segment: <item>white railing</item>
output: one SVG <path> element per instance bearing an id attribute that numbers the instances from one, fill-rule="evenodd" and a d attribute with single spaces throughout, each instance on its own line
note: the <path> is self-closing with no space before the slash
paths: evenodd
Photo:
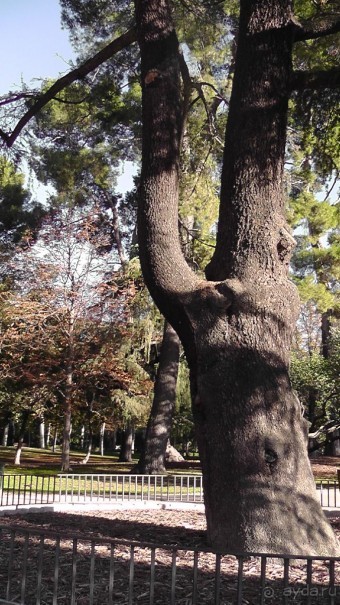
<path id="1" fill-rule="evenodd" d="M 173 502 L 203 503 L 203 488 L 202 475 L 130 475 L 82 474 L 61 474 L 56 476 L 28 475 L 4 475 L 0 477 L 0 507 L 41 504 L 66 503 L 74 504 L 79 503 L 104 503 L 128 501 Z M 336 481 L 326 480 L 317 483 L 317 492 L 320 498 L 321 505 L 326 508 L 340 508 L 340 494 L 339 487 Z"/>

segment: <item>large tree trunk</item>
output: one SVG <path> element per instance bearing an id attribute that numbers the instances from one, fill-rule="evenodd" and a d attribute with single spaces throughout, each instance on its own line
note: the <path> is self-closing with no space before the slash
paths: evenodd
<path id="1" fill-rule="evenodd" d="M 230 103 L 222 177 L 221 202 L 216 251 L 207 272 L 208 282 L 200 281 L 186 264 L 180 249 L 177 224 L 178 166 L 182 119 L 179 74 L 178 45 L 167 0 L 136 0 L 136 7 L 142 63 L 143 113 L 143 151 L 139 214 L 140 255 L 144 277 L 155 301 L 181 337 L 190 368 L 193 408 L 203 473 L 205 502 L 209 543 L 218 550 L 330 555 L 337 551 L 336 540 L 319 504 L 307 453 L 307 428 L 299 402 L 292 391 L 288 375 L 290 344 L 299 306 L 296 290 L 287 275 L 290 252 L 294 242 L 285 223 L 282 175 L 284 160 L 286 120 L 291 72 L 292 32 L 292 4 L 290 0 L 241 1 L 241 14 L 233 90 Z"/>
<path id="2" fill-rule="evenodd" d="M 161 474 L 166 472 L 165 463 L 165 458 L 167 446 L 170 436 L 172 421 L 176 398 L 176 388 L 178 371 L 180 344 L 179 339 L 175 331 L 167 321 L 165 321 L 162 345 L 160 355 L 160 360 L 154 388 L 154 395 L 152 407 L 147 427 L 143 448 L 140 459 L 134 471 L 143 474 Z"/>

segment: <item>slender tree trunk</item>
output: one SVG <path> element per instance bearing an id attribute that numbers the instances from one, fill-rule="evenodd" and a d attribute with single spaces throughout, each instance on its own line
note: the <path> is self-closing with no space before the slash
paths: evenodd
<path id="1" fill-rule="evenodd" d="M 9 429 L 9 422 L 5 422 L 4 428 L 3 429 L 2 442 L 2 446 L 5 447 L 6 447 L 8 443 Z"/>
<path id="2" fill-rule="evenodd" d="M 103 456 L 104 456 L 104 446 L 105 428 L 105 422 L 102 422 L 100 426 L 100 455 Z"/>
<path id="3" fill-rule="evenodd" d="M 85 458 L 79 463 L 82 464 L 87 464 L 90 458 L 92 452 L 93 442 L 93 432 L 92 427 L 90 424 L 89 429 L 88 444 L 87 448 L 87 452 Z"/>
<path id="4" fill-rule="evenodd" d="M 120 462 L 132 462 L 132 449 L 134 434 L 134 429 L 133 424 L 129 421 L 123 433 L 122 442 L 119 459 Z"/>
<path id="5" fill-rule="evenodd" d="M 146 431 L 146 434 L 140 459 L 134 471 L 143 474 L 160 474 L 166 472 L 165 463 L 165 457 L 167 445 L 170 438 L 171 427 L 176 397 L 176 387 L 178 371 L 180 344 L 179 339 L 175 331 L 167 321 L 165 321 L 162 345 L 158 370 L 155 383 L 153 403 Z"/>
<path id="6" fill-rule="evenodd" d="M 158 306 L 180 336 L 189 363 L 194 418 L 203 473 L 208 540 L 217 550 L 326 555 L 337 553 L 336 539 L 320 507 L 307 454 L 307 427 L 300 404 L 291 388 L 288 373 L 290 345 L 299 307 L 296 289 L 287 276 L 290 255 L 294 242 L 284 218 L 283 174 L 287 112 L 290 87 L 293 32 L 292 0 L 242 0 L 235 72 L 229 110 L 222 175 L 221 200 L 216 250 L 207 272 L 208 281 L 200 280 L 187 265 L 181 252 L 178 235 L 178 171 L 182 121 L 177 38 L 172 25 L 169 3 L 165 0 L 137 0 L 136 5 L 139 44 L 141 49 L 143 106 L 143 142 L 138 225 L 140 242 L 140 257 L 145 280 Z"/>
<path id="7" fill-rule="evenodd" d="M 41 449 L 45 449 L 46 446 L 45 441 L 45 425 L 44 418 L 43 416 L 39 418 L 39 446 Z"/>
<path id="8" fill-rule="evenodd" d="M 61 470 L 64 472 L 68 472 L 70 469 L 70 448 L 71 430 L 72 426 L 71 422 L 72 416 L 72 407 L 70 394 L 66 392 L 65 394 L 64 409 L 63 439 L 62 442 L 61 465 Z"/>
<path id="9" fill-rule="evenodd" d="M 66 374 L 66 378 L 64 398 L 64 418 L 63 435 L 61 461 L 61 470 L 67 473 L 70 469 L 70 450 L 71 428 L 72 408 L 73 386 L 73 375 L 74 353 L 74 313 L 73 302 L 69 312 L 68 339 L 68 350 Z"/>
<path id="10" fill-rule="evenodd" d="M 46 440 L 46 448 L 48 448 L 50 447 L 51 433 L 51 423 L 48 423 L 47 427 Z"/>
<path id="11" fill-rule="evenodd" d="M 30 413 L 29 411 L 24 411 L 22 417 L 22 421 L 19 432 L 18 438 L 18 442 L 15 454 L 14 463 L 14 465 L 20 465 L 22 449 L 23 449 L 24 441 L 24 437 Z"/>
<path id="12" fill-rule="evenodd" d="M 73 374 L 73 368 L 71 363 L 69 363 L 66 379 L 65 391 L 64 398 L 64 413 L 63 436 L 62 441 L 61 464 L 61 470 L 64 472 L 68 472 L 70 469 L 70 445 L 72 425 L 72 396 Z"/>
<path id="13" fill-rule="evenodd" d="M 53 453 L 55 453 L 57 445 L 58 435 L 58 429 L 56 425 L 55 424 L 54 431 L 53 440 L 53 444 L 52 449 Z"/>

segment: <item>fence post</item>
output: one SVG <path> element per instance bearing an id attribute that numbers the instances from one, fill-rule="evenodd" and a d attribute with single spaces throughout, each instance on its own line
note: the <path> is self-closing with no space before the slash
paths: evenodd
<path id="1" fill-rule="evenodd" d="M 2 505 L 3 484 L 3 478 L 5 470 L 5 464 L 1 462 L 0 463 L 0 505 Z"/>

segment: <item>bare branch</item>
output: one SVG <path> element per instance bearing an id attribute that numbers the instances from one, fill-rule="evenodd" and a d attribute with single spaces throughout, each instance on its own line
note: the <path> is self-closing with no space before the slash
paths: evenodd
<path id="1" fill-rule="evenodd" d="M 54 98 L 56 94 L 74 82 L 83 78 L 99 66 L 118 52 L 137 40 L 136 28 L 132 28 L 114 40 L 93 56 L 78 67 L 59 79 L 43 94 L 37 100 L 34 104 L 24 115 L 20 120 L 10 135 L 6 134 L 0 128 L 0 137 L 4 140 L 8 147 L 11 147 L 23 129 L 28 123 L 48 102 Z"/>
<path id="2" fill-rule="evenodd" d="M 0 99 L 0 106 L 3 106 L 11 104 L 24 99 L 33 98 L 37 96 L 37 92 L 32 91 L 28 93 L 27 92 L 23 92 L 14 94 L 10 93 L 10 96 L 5 96 Z"/>
<path id="3" fill-rule="evenodd" d="M 291 90 L 303 90 L 308 89 L 315 90 L 328 88 L 331 89 L 340 87 L 340 67 L 323 71 L 297 71 L 293 72 L 291 83 Z"/>

